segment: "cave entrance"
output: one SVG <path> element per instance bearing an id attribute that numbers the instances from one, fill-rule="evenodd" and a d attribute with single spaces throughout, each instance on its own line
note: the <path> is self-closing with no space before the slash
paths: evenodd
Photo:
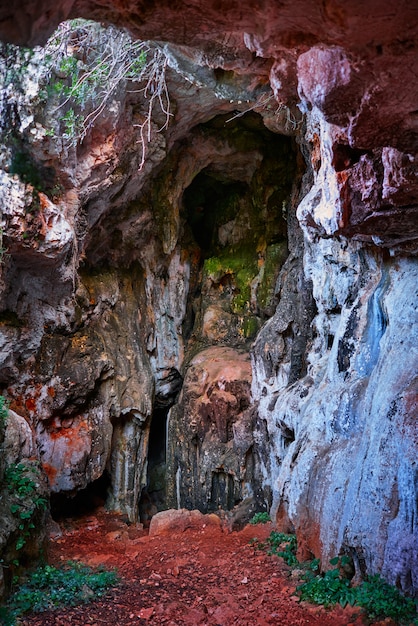
<path id="1" fill-rule="evenodd" d="M 147 469 L 147 484 L 142 491 L 139 502 L 139 521 L 148 526 L 151 518 L 156 513 L 166 509 L 166 458 L 167 436 L 167 428 L 168 408 L 159 408 L 154 411 L 151 423 L 150 430 L 148 450 Z"/>
<path id="2" fill-rule="evenodd" d="M 210 173 L 210 170 L 203 170 L 194 179 L 183 195 L 183 201 L 186 212 L 186 218 L 195 239 L 202 251 L 204 256 L 210 254 L 217 245 L 218 239 L 216 230 L 220 223 L 231 222 L 236 216 L 239 206 L 239 201 L 248 191 L 248 186 L 245 182 L 229 180 L 223 180 Z"/>
<path id="3" fill-rule="evenodd" d="M 71 494 L 62 492 L 56 493 L 51 493 L 50 499 L 51 515 L 54 520 L 58 522 L 66 518 L 77 518 L 92 514 L 99 508 L 105 506 L 110 486 L 110 478 L 106 470 L 101 477 L 89 484 L 83 489 Z"/>
<path id="4" fill-rule="evenodd" d="M 229 115 L 220 115 L 192 130 L 194 154 L 199 155 L 199 141 L 204 158 L 200 157 L 203 168 L 195 174 L 182 194 L 183 245 L 186 250 L 193 250 L 192 257 L 189 297 L 183 327 L 184 342 L 202 339 L 210 344 L 224 343 L 230 346 L 249 346 L 264 322 L 274 313 L 277 281 L 280 271 L 288 256 L 288 215 L 292 207 L 291 194 L 297 172 L 297 148 L 293 138 L 273 132 L 266 128 L 261 116 L 253 111 L 233 118 Z M 210 148 L 214 153 L 204 154 Z"/>
<path id="5" fill-rule="evenodd" d="M 195 242 L 200 248 L 204 259 L 223 252 L 230 247 L 244 246 L 256 248 L 262 237 L 267 245 L 287 239 L 286 213 L 296 170 L 296 157 L 297 149 L 293 138 L 273 132 L 266 127 L 260 113 L 249 112 L 233 118 L 228 114 L 219 115 L 194 129 L 194 147 L 198 146 L 200 140 L 206 150 L 207 140 L 215 151 L 205 159 L 206 164 L 194 177 L 188 187 L 184 189 L 182 199 L 183 215 Z"/>
<path id="6" fill-rule="evenodd" d="M 182 336 L 184 341 L 186 365 L 197 354 L 213 346 L 233 348 L 240 352 L 248 352 L 262 325 L 276 310 L 278 294 L 278 277 L 288 257 L 288 221 L 295 209 L 294 191 L 299 183 L 298 149 L 294 138 L 268 130 L 260 113 L 249 112 L 244 114 L 218 116 L 192 130 L 188 141 L 193 147 L 192 155 L 178 171 L 187 173 L 187 182 L 180 199 L 182 245 L 190 262 L 190 275 L 188 297 Z M 252 451 L 245 456 L 236 444 L 232 421 L 248 407 L 231 410 L 229 428 L 217 428 L 217 409 L 200 408 L 199 389 L 189 378 L 182 399 L 170 422 L 168 498 L 172 507 L 179 503 L 204 511 L 231 510 L 247 496 L 249 483 L 254 493 L 259 492 Z M 220 374 L 216 383 L 224 396 L 213 394 L 209 401 L 222 413 L 240 405 L 240 392 L 231 389 L 226 392 L 224 378 Z M 179 148 L 180 156 L 187 150 L 183 142 Z"/>

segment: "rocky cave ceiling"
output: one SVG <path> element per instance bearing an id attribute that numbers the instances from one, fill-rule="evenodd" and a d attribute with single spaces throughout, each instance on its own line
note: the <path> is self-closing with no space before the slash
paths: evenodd
<path id="1" fill-rule="evenodd" d="M 284 104 L 297 116 L 296 104 L 307 109 L 315 107 L 338 129 L 332 143 L 337 173 L 337 185 L 348 195 L 365 195 L 360 189 L 364 177 L 375 177 L 381 188 L 381 198 L 370 198 L 366 211 L 342 207 L 339 229 L 343 234 L 379 241 L 389 246 L 416 239 L 416 214 L 417 188 L 414 159 L 418 146 L 418 124 L 415 68 L 417 64 L 417 6 L 411 1 L 381 3 L 374 0 L 358 1 L 348 7 L 344 1 L 332 0 L 320 3 L 303 0 L 295 2 L 239 2 L 233 1 L 207 2 L 203 11 L 200 2 L 177 3 L 167 2 L 99 2 L 82 0 L 55 2 L 26 2 L 19 0 L 12 8 L 3 1 L 0 7 L 0 36 L 3 40 L 28 45 L 44 42 L 61 20 L 79 16 L 127 27 L 135 37 L 169 42 L 177 47 L 185 62 L 201 68 L 211 68 L 216 82 L 221 73 L 233 72 L 253 87 L 270 83 L 278 103 Z M 348 182 L 342 172 L 357 164 Z M 177 125 L 180 132 L 182 122 L 179 118 Z"/>

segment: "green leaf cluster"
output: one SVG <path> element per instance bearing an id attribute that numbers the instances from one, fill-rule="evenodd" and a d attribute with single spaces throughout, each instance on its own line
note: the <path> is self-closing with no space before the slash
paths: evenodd
<path id="1" fill-rule="evenodd" d="M 371 619 L 391 618 L 398 624 L 418 624 L 418 619 L 415 602 L 410 598 L 403 596 L 396 587 L 389 584 L 378 575 L 370 576 L 358 586 L 352 586 L 349 580 L 341 576 L 340 571 L 337 567 L 320 574 L 314 575 L 309 571 L 304 575 L 305 581 L 297 588 L 300 595 L 301 600 L 305 600 L 328 607 L 338 603 L 344 607 L 348 604 L 352 606 L 356 605 L 362 607 Z M 335 558 L 330 562 L 335 565 Z"/>
<path id="2" fill-rule="evenodd" d="M 306 563 L 300 563 L 296 557 L 297 542 L 295 535 L 289 535 L 273 531 L 264 543 L 254 539 L 250 542 L 258 549 L 263 549 L 269 554 L 280 556 L 291 567 L 303 568 L 302 583 L 297 588 L 300 599 L 329 607 L 339 603 L 342 607 L 349 605 L 362 607 L 369 618 L 374 619 L 390 618 L 399 625 L 418 626 L 417 606 L 413 599 L 403 596 L 397 588 L 391 585 L 378 575 L 368 576 L 359 586 L 353 586 L 350 579 L 345 576 L 344 572 L 351 563 L 350 557 L 346 555 L 337 556 L 330 560 L 330 565 L 337 567 L 320 573 L 320 560 L 316 559 Z"/>
<path id="3" fill-rule="evenodd" d="M 8 415 L 9 408 L 8 403 L 5 397 L 4 396 L 0 396 L 0 429 L 4 428 L 6 424 Z"/>
<path id="4" fill-rule="evenodd" d="M 268 542 L 270 546 L 268 550 L 268 554 L 280 556 L 284 560 L 287 565 L 292 566 L 298 565 L 298 561 L 296 557 L 297 543 L 296 536 L 294 535 L 273 531 L 268 539 Z"/>
<path id="5" fill-rule="evenodd" d="M 9 465 L 6 469 L 5 476 L 5 480 L 9 491 L 14 494 L 23 499 L 35 496 L 38 490 L 38 485 L 33 479 L 34 474 L 39 476 L 39 469 L 34 467 L 29 466 L 21 462 Z"/>
<path id="6" fill-rule="evenodd" d="M 339 569 L 331 569 L 321 574 L 317 574 L 310 567 L 304 575 L 305 582 L 297 588 L 300 595 L 301 600 L 307 600 L 316 604 L 320 604 L 326 607 L 332 606 L 338 603 L 344 607 L 348 604 L 355 605 L 355 589 L 351 588 L 349 579 L 341 577 Z"/>
<path id="7" fill-rule="evenodd" d="M 39 613 L 65 606 L 73 606 L 91 601 L 103 596 L 108 589 L 115 586 L 118 582 L 118 577 L 116 571 L 110 571 L 103 568 L 94 569 L 78 562 L 69 562 L 65 567 L 59 568 L 49 565 L 45 565 L 32 572 L 27 579 L 12 595 L 3 614 L 3 618 L 6 624 L 12 625 L 19 616 L 29 612 Z"/>
<path id="8" fill-rule="evenodd" d="M 256 512 L 252 518 L 249 523 L 253 525 L 259 524 L 263 524 L 267 523 L 271 521 L 271 519 L 268 513 L 266 512 Z"/>
<path id="9" fill-rule="evenodd" d="M 7 488 L 13 499 L 10 508 L 11 513 L 20 521 L 18 527 L 19 533 L 16 542 L 15 547 L 17 551 L 22 549 L 30 536 L 30 532 L 35 528 L 34 521 L 34 517 L 37 511 L 46 509 L 47 505 L 47 500 L 39 494 L 39 486 L 40 472 L 39 467 L 34 464 L 16 463 L 8 466 L 5 471 L 4 480 Z"/>
<path id="10" fill-rule="evenodd" d="M 270 555 L 275 555 L 281 557 L 287 565 L 293 567 L 299 564 L 299 563 L 296 557 L 297 544 L 297 540 L 295 535 L 274 531 L 273 530 L 265 542 L 260 542 L 256 540 L 253 543 L 257 549 L 265 550 Z"/>
<path id="11" fill-rule="evenodd" d="M 416 604 L 412 599 L 402 596 L 396 587 L 390 585 L 378 575 L 374 575 L 367 578 L 360 587 L 355 588 L 356 604 L 364 608 L 372 619 L 384 617 L 389 617 L 399 624 L 413 624 L 418 625 L 418 617 Z"/>

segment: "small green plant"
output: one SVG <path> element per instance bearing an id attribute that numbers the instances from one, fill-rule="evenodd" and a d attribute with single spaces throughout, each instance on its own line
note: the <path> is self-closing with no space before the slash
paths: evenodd
<path id="1" fill-rule="evenodd" d="M 273 531 L 267 540 L 270 545 L 268 552 L 270 554 L 280 556 L 284 560 L 286 564 L 293 567 L 299 564 L 299 563 L 296 557 L 297 543 L 296 535 L 277 532 L 278 531 Z"/>
<path id="2" fill-rule="evenodd" d="M 399 624 L 418 624 L 418 617 L 416 604 L 411 598 L 407 598 L 401 595 L 397 588 L 389 584 L 378 575 L 374 575 L 367 578 L 359 587 L 355 588 L 356 592 L 356 604 L 363 607 L 366 611 L 369 617 L 373 619 L 385 617 L 389 617 Z"/>
<path id="3" fill-rule="evenodd" d="M 7 401 L 5 397 L 4 396 L 0 396 L 0 429 L 4 428 L 6 424 L 9 410 L 9 406 Z"/>
<path id="4" fill-rule="evenodd" d="M 64 129 L 63 138 L 71 141 L 75 139 L 80 131 L 82 123 L 82 116 L 76 114 L 74 109 L 70 108 L 60 119 L 64 125 Z"/>
<path id="5" fill-rule="evenodd" d="M 62 112 L 59 118 L 64 127 L 63 137 L 70 146 L 81 143 L 98 118 L 120 95 L 120 87 L 128 81 L 132 82 L 148 101 L 148 111 L 142 124 L 134 126 L 140 129 L 140 141 L 144 151 L 144 140 L 151 140 L 151 117 L 156 104 L 166 118 L 159 131 L 166 128 L 171 117 L 169 96 L 166 84 L 165 74 L 167 65 L 167 57 L 163 49 L 156 44 L 132 40 L 128 33 L 111 26 L 104 28 L 95 22 L 81 19 L 62 22 L 44 48 L 45 66 L 49 67 L 49 71 L 45 77 L 45 86 L 40 92 L 42 98 L 49 104 L 54 103 L 53 113 Z M 61 134 L 58 129 L 46 128 L 47 137 Z"/>
<path id="6" fill-rule="evenodd" d="M 297 588 L 300 595 L 301 600 L 307 600 L 316 604 L 320 604 L 326 607 L 332 606 L 338 603 L 344 607 L 348 604 L 355 605 L 355 590 L 350 585 L 350 580 L 346 578 L 341 578 L 339 568 L 331 569 L 322 574 L 318 574 L 316 570 L 309 568 L 304 575 L 305 582 Z"/>
<path id="7" fill-rule="evenodd" d="M 272 531 L 270 535 L 265 542 L 260 542 L 257 540 L 253 540 L 252 544 L 258 549 L 264 550 L 270 555 L 276 555 L 282 558 L 288 566 L 294 567 L 299 564 L 299 563 L 296 557 L 297 541 L 295 535 Z"/>
<path id="8" fill-rule="evenodd" d="M 33 481 L 33 475 L 39 475 L 39 469 L 34 467 L 30 467 L 21 462 L 22 463 L 16 463 L 8 466 L 5 473 L 5 478 L 8 489 L 12 493 L 23 499 L 30 498 L 35 496 L 39 486 Z"/>
<path id="9" fill-rule="evenodd" d="M 257 512 L 259 513 L 255 513 L 249 523 L 254 525 L 259 524 L 263 524 L 267 523 L 271 521 L 271 519 L 268 513 L 266 512 Z"/>
<path id="10" fill-rule="evenodd" d="M 46 509 L 47 505 L 47 499 L 39 495 L 39 486 L 40 472 L 39 467 L 35 464 L 16 463 L 8 466 L 5 471 L 4 479 L 8 490 L 13 499 L 10 508 L 11 513 L 19 520 L 18 528 L 19 532 L 16 542 L 15 547 L 17 551 L 22 549 L 30 536 L 31 532 L 35 527 L 34 522 L 34 517 L 37 511 Z"/>
<path id="11" fill-rule="evenodd" d="M 40 567 L 30 574 L 27 579 L 11 596 L 3 615 L 6 624 L 14 624 L 16 619 L 23 614 L 31 612 L 38 613 L 56 609 L 65 606 L 73 606 L 87 602 L 103 596 L 108 589 L 115 586 L 118 582 L 118 577 L 116 571 L 110 571 L 103 568 L 93 569 L 83 564 L 76 562 L 69 562 L 65 567 L 59 568 L 49 565 Z"/>

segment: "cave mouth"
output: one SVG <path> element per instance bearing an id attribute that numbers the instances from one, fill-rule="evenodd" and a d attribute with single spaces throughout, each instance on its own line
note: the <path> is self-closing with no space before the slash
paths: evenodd
<path id="1" fill-rule="evenodd" d="M 217 116 L 191 130 L 194 160 L 186 164 L 180 171 L 192 167 L 188 186 L 184 188 L 180 201 L 183 230 L 182 246 L 193 250 L 189 293 L 183 329 L 185 343 L 200 338 L 209 343 L 224 343 L 231 346 L 250 345 L 264 321 L 273 315 L 276 302 L 276 288 L 278 276 L 288 256 L 288 214 L 293 209 L 292 192 L 300 179 L 298 149 L 294 138 L 268 129 L 261 115 L 253 111 L 235 117 L 225 114 Z M 199 170 L 200 163 L 205 165 Z"/>
<path id="2" fill-rule="evenodd" d="M 50 505 L 51 515 L 54 521 L 59 522 L 67 518 L 79 518 L 93 514 L 96 510 L 105 506 L 111 484 L 110 477 L 106 471 L 98 479 L 88 484 L 85 488 L 70 494 L 62 492 L 55 493 L 51 493 L 50 500 Z"/>
<path id="3" fill-rule="evenodd" d="M 204 259 L 218 254 L 231 245 L 235 247 L 241 243 L 255 248 L 260 237 L 264 237 L 267 245 L 287 239 L 286 213 L 297 169 L 297 148 L 294 138 L 268 129 L 261 115 L 252 111 L 231 118 L 231 114 L 221 114 L 191 130 L 196 152 L 201 140 L 203 151 L 208 141 L 214 152 L 205 156 L 206 166 L 196 173 L 188 186 L 184 189 L 181 200 L 183 216 Z"/>
<path id="4" fill-rule="evenodd" d="M 183 201 L 187 220 L 194 237 L 204 256 L 210 255 L 217 242 L 216 228 L 222 219 L 225 222 L 232 221 L 236 216 L 239 198 L 248 193 L 248 186 L 245 182 L 230 180 L 220 180 L 205 168 L 194 179 L 184 192 Z"/>
<path id="5" fill-rule="evenodd" d="M 139 521 L 147 528 L 153 515 L 158 512 L 166 509 L 166 467 L 167 429 L 168 409 L 164 407 L 155 409 L 151 422 L 150 429 L 147 460 L 147 480 L 146 485 L 142 490 L 139 501 L 138 512 Z"/>

